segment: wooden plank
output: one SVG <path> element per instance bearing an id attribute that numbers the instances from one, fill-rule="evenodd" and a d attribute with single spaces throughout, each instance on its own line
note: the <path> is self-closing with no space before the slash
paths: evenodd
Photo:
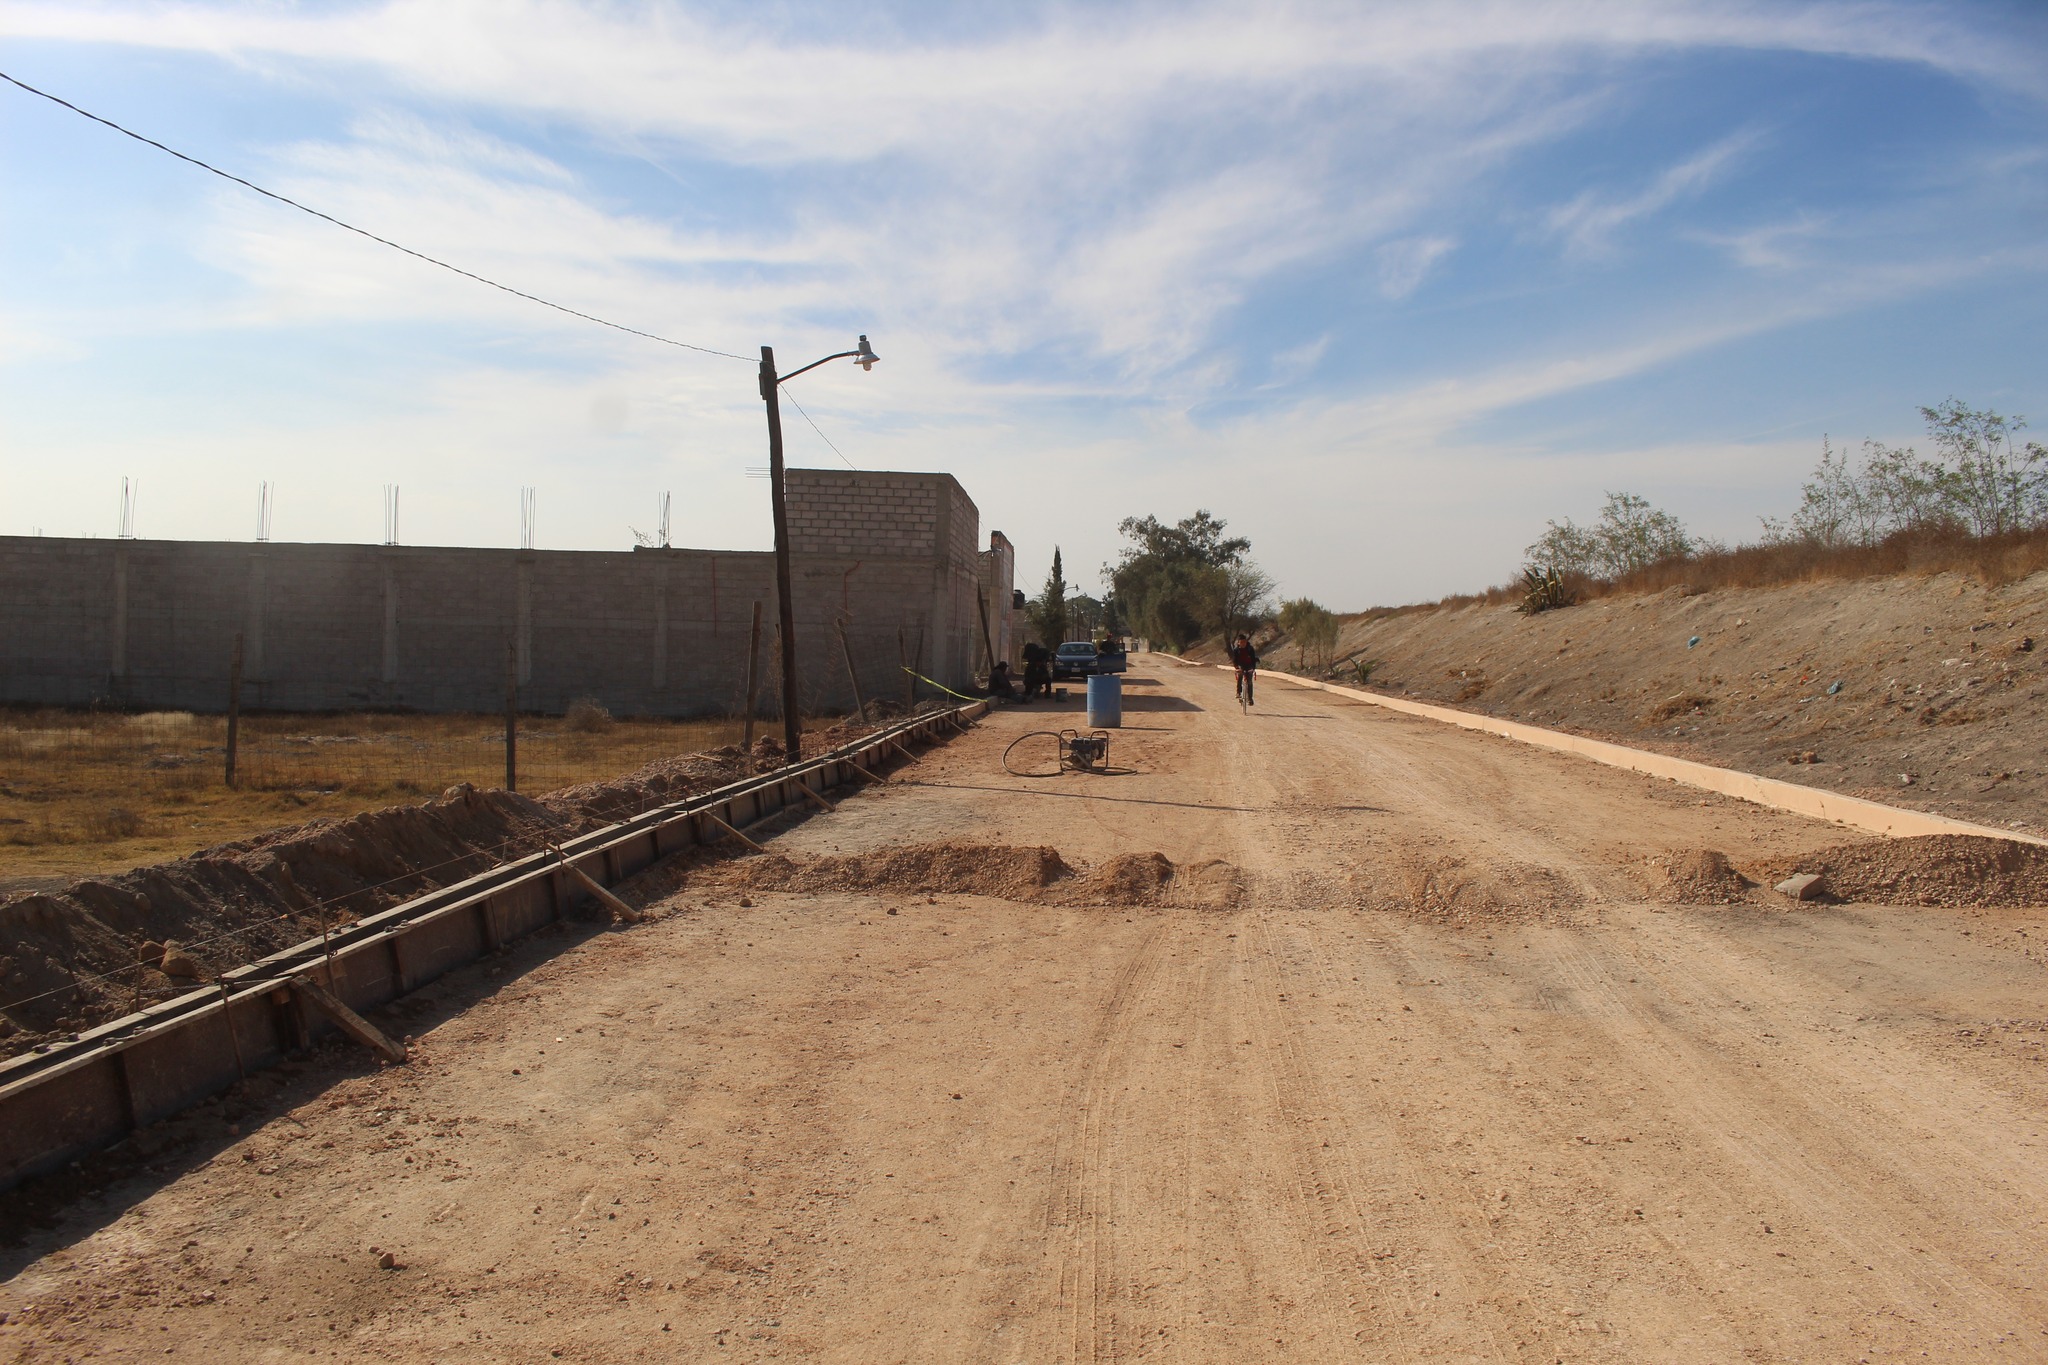
<path id="1" fill-rule="evenodd" d="M 301 997 L 325 1014 L 346 1033 L 393 1064 L 403 1064 L 407 1059 L 406 1051 L 310 977 L 301 975 L 292 977 L 291 984 Z"/>
<path id="2" fill-rule="evenodd" d="M 624 921 L 637 924 L 645 917 L 565 857 L 561 864 L 573 877 Z"/>
<path id="3" fill-rule="evenodd" d="M 707 819 L 757 852 L 766 852 L 763 846 L 751 839 L 737 828 L 708 809 L 700 813 Z"/>
<path id="4" fill-rule="evenodd" d="M 800 781 L 797 785 L 800 792 L 810 800 L 820 806 L 828 812 L 836 812 L 838 806 L 804 783 Z"/>

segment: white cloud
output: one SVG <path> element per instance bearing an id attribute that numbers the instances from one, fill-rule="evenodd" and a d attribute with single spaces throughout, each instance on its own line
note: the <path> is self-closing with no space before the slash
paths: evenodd
<path id="1" fill-rule="evenodd" d="M 1385 244 L 1376 251 L 1380 291 L 1389 299 L 1405 298 L 1419 286 L 1437 263 L 1456 246 L 1450 238 L 1423 236 L 1408 238 Z"/>
<path id="2" fill-rule="evenodd" d="M 1801 212 L 1788 220 L 1764 224 L 1733 233 L 1697 233 L 1697 239 L 1725 251 L 1734 262 L 1748 269 L 1779 272 L 1810 266 L 1812 257 L 1810 246 L 1829 232 L 1830 226 L 1826 218 L 1811 212 Z"/>
<path id="3" fill-rule="evenodd" d="M 1548 229 L 1566 240 L 1569 248 L 1577 254 L 1596 254 L 1608 249 L 1617 230 L 1636 220 L 1659 212 L 1685 198 L 1695 196 L 1722 177 L 1729 167 L 1758 141 L 1753 131 L 1733 135 L 1660 172 L 1648 185 L 1632 195 L 1608 199 L 1590 190 L 1552 211 L 1547 218 Z"/>

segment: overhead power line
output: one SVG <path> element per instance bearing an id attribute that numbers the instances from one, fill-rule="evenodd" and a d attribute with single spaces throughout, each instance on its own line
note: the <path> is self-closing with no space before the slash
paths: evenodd
<path id="1" fill-rule="evenodd" d="M 856 465 L 846 457 L 802 407 L 790 392 L 786 385 L 778 385 L 783 395 L 820 437 L 850 469 L 857 469 Z"/>
<path id="2" fill-rule="evenodd" d="M 249 190 L 409 256 L 503 292 L 565 314 L 618 331 L 700 353 L 754 363 L 753 358 L 675 340 L 604 319 L 549 300 L 480 275 L 372 233 L 216 167 L 26 83 L 1 71 L 0 78 L 28 93 L 41 97 L 81 116 Z"/>

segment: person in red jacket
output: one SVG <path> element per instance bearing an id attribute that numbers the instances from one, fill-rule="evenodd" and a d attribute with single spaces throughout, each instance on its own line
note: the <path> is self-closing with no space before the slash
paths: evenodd
<path id="1" fill-rule="evenodd" d="M 1236 671 L 1237 695 L 1242 704 L 1249 706 L 1253 704 L 1254 675 L 1258 665 L 1259 658 L 1246 633 L 1239 633 L 1228 655 Z"/>

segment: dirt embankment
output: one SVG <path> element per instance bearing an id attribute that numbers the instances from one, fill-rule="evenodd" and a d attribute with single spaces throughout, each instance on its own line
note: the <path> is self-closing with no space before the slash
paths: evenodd
<path id="1" fill-rule="evenodd" d="M 1370 688 L 1525 721 L 2001 827 L 2048 831 L 2048 602 L 2048 572 L 1997 588 L 1953 574 L 1807 583 L 1776 587 L 1603 599 L 1530 617 L 1502 605 L 1476 605 L 1349 621 L 1343 627 L 1334 677 L 1352 683 L 1356 661 L 1373 661 Z M 1285 641 L 1267 651 L 1268 665 L 1292 671 L 1300 661 Z"/>
<path id="2" fill-rule="evenodd" d="M 565 788 L 537 798 L 459 784 L 435 800 L 287 827 L 114 876 L 84 879 L 59 889 L 0 897 L 0 1056 L 12 1055 L 119 1015 L 231 968 L 582 832 L 734 780 L 750 769 L 739 750 L 728 748 L 661 760 L 617 779 Z M 753 767 L 781 762 L 781 750 L 772 739 L 763 739 Z M 826 745 L 845 743 L 857 731 L 841 727 L 822 735 Z"/>

